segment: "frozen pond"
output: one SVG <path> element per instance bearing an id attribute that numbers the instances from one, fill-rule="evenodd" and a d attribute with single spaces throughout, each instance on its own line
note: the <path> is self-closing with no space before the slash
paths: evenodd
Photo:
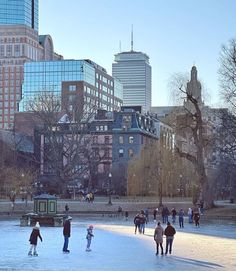
<path id="1" fill-rule="evenodd" d="M 8 271 L 19 270 L 28 271 L 32 270 L 49 271 L 118 271 L 126 270 L 131 271 L 173 270 L 178 271 L 227 270 L 236 270 L 236 224 L 228 222 L 220 223 L 206 223 L 195 229 L 194 225 L 185 224 L 185 228 L 180 230 L 176 224 L 177 233 L 174 242 L 172 255 L 164 256 L 155 256 L 155 244 L 153 240 L 153 233 L 155 224 L 152 222 L 148 224 L 145 235 L 135 235 L 132 219 L 125 221 L 122 219 L 103 218 L 85 219 L 73 218 L 72 225 L 72 234 L 69 245 L 70 254 L 63 254 L 62 249 L 63 241 L 62 228 L 45 227 L 41 227 L 40 231 L 43 238 L 43 243 L 39 241 L 37 249 L 39 257 L 28 257 L 29 244 L 28 240 L 31 232 L 31 227 L 19 227 L 19 220 L 0 221 L 1 258 L 0 259 L 0 270 Z M 85 252 L 86 244 L 86 228 L 89 224 L 93 224 L 95 237 L 92 241 L 92 252 Z"/>

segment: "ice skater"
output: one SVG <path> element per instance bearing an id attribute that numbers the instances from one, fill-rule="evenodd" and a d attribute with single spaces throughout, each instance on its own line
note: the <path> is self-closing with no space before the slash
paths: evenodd
<path id="1" fill-rule="evenodd" d="M 164 229 L 162 227 L 160 222 L 158 222 L 156 229 L 155 227 L 154 235 L 154 239 L 156 243 L 156 255 L 160 254 L 159 253 L 159 246 L 160 244 L 161 251 L 161 255 L 163 255 L 163 241 Z"/>
<path id="2" fill-rule="evenodd" d="M 71 230 L 71 223 L 72 217 L 68 216 L 64 223 L 63 230 L 64 239 L 63 252 L 66 253 L 70 253 L 70 250 L 68 250 L 69 238 L 70 238 Z"/>
<path id="3" fill-rule="evenodd" d="M 28 253 L 29 256 L 35 255 L 33 256 L 38 256 L 36 248 L 37 248 L 37 241 L 39 236 L 40 239 L 42 243 L 42 238 L 40 234 L 40 229 L 39 231 L 40 226 L 39 222 L 36 222 L 36 224 L 33 228 L 31 233 L 29 241 L 30 241 L 30 249 Z M 32 253 L 33 250 L 33 255 Z"/>
<path id="4" fill-rule="evenodd" d="M 169 254 L 173 253 L 172 252 L 172 247 L 174 236 L 176 232 L 174 227 L 172 226 L 171 226 L 170 222 L 167 222 L 167 226 L 164 232 L 164 233 L 166 236 L 166 249 L 165 254 L 166 256 L 169 250 Z"/>
<path id="5" fill-rule="evenodd" d="M 90 247 L 92 238 L 94 237 L 93 232 L 93 225 L 90 225 L 87 229 L 87 236 L 86 234 L 87 244 L 86 251 L 89 252 L 91 251 Z"/>

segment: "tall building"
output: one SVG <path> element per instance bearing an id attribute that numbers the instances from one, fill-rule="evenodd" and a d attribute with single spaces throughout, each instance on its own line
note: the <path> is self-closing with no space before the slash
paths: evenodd
<path id="1" fill-rule="evenodd" d="M 31 102 L 43 93 L 48 92 L 53 93 L 54 97 L 58 97 L 58 100 L 61 101 L 61 109 L 73 114 L 84 109 L 86 113 L 91 109 L 104 109 L 110 111 L 119 110 L 122 104 L 122 84 L 107 73 L 105 69 L 87 58 L 86 60 L 71 60 L 49 61 L 41 61 L 25 63 L 24 77 L 24 81 L 22 89 L 22 99 L 20 102 L 20 112 L 26 112 L 32 110 Z"/>
<path id="2" fill-rule="evenodd" d="M 142 112 L 149 112 L 151 105 L 151 95 L 152 91 L 151 80 L 151 67 L 149 63 L 149 57 L 145 53 L 133 51 L 132 47 L 130 51 L 126 52 L 122 52 L 115 55 L 115 63 L 112 64 L 112 73 L 113 77 L 118 78 L 122 82 L 123 86 L 123 102 L 124 106 L 142 106 Z"/>
<path id="3" fill-rule="evenodd" d="M 59 59 L 62 57 L 53 53 L 53 44 L 50 35 L 38 36 L 38 0 L 20 0 L 16 1 L 2 0 L 0 2 L 0 129 L 9 129 L 13 128 L 14 118 L 14 113 L 18 111 L 18 105 L 21 98 L 21 87 L 23 79 L 24 67 L 24 63 L 28 61 L 48 60 L 55 59 Z"/>
<path id="4" fill-rule="evenodd" d="M 1 0 L 0 5 L 0 24 L 3 25 L 25 25 L 29 27 L 38 31 L 38 0 L 20 0 L 16 1 L 8 0 Z"/>

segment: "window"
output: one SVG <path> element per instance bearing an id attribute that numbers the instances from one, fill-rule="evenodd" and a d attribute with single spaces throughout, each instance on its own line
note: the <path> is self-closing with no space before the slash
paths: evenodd
<path id="1" fill-rule="evenodd" d="M 129 149 L 128 152 L 128 154 L 130 158 L 134 156 L 134 152 L 133 149 Z"/>
<path id="2" fill-rule="evenodd" d="M 76 85 L 69 85 L 69 91 L 76 91 Z"/>
<path id="3" fill-rule="evenodd" d="M 124 139 L 123 136 L 119 136 L 119 144 L 123 144 L 124 143 Z"/>
<path id="4" fill-rule="evenodd" d="M 123 149 L 119 149 L 119 157 L 123 157 L 124 155 L 124 150 Z"/>
<path id="5" fill-rule="evenodd" d="M 129 136 L 129 142 L 130 144 L 134 143 L 134 137 L 133 136 Z"/>
<path id="6" fill-rule="evenodd" d="M 109 144 L 109 136 L 105 136 L 104 141 L 105 144 Z"/>

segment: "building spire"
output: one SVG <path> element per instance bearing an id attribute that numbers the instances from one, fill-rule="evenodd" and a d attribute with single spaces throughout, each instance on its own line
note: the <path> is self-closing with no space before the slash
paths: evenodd
<path id="1" fill-rule="evenodd" d="M 131 36 L 131 53 L 133 50 L 133 25 L 132 23 Z"/>
<path id="2" fill-rule="evenodd" d="M 121 39 L 119 42 L 119 50 L 121 54 Z"/>

